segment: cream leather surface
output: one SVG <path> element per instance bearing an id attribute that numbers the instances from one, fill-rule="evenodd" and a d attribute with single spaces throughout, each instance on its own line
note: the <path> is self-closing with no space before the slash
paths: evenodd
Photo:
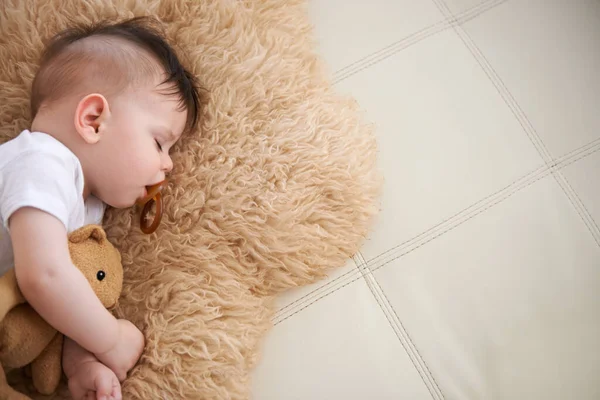
<path id="1" fill-rule="evenodd" d="M 344 268 L 333 272 L 328 280 L 284 295 L 253 380 L 255 400 L 462 399 L 600 399 L 600 0 L 312 0 L 309 6 L 322 56 L 327 61 L 339 91 L 354 95 L 376 126 L 380 148 L 379 162 L 386 180 L 381 213 L 366 245 Z"/>

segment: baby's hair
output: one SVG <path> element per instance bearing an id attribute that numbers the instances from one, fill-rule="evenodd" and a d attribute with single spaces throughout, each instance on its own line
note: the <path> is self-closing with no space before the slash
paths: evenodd
<path id="1" fill-rule="evenodd" d="M 198 85 L 193 75 L 183 67 L 174 51 L 159 32 L 157 20 L 146 17 L 139 17 L 112 24 L 105 22 L 87 25 L 78 25 L 60 32 L 51 39 L 42 55 L 39 69 L 32 84 L 31 105 L 32 118 L 46 105 L 76 90 L 95 90 L 108 97 L 151 77 L 157 73 L 165 73 L 165 78 L 159 86 L 163 86 L 161 93 L 178 96 L 181 110 L 187 109 L 186 129 L 191 130 L 195 129 L 198 123 L 201 105 Z"/>

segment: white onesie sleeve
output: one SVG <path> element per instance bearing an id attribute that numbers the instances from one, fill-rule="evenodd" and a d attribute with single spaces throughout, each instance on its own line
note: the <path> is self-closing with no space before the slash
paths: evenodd
<path id="1" fill-rule="evenodd" d="M 61 157 L 46 151 L 29 151 L 21 154 L 9 162 L 2 170 L 0 177 L 0 213 L 4 227 L 8 230 L 8 220 L 14 212 L 23 207 L 33 207 L 53 215 L 62 222 L 68 231 L 70 214 L 77 201 L 78 195 L 76 186 L 77 166 L 72 159 Z"/>

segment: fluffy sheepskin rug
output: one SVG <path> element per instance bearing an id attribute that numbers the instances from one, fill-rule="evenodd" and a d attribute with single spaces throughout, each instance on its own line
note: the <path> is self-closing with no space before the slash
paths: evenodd
<path id="1" fill-rule="evenodd" d="M 124 399 L 249 399 L 251 370 L 259 358 L 261 341 L 270 327 L 274 296 L 286 289 L 320 280 L 330 268 L 341 266 L 360 246 L 378 206 L 379 177 L 375 168 L 376 145 L 370 126 L 363 123 L 356 103 L 334 93 L 325 70 L 315 55 L 305 0 L 85 0 L 3 0 L 0 12 L 0 142 L 4 142 L 30 126 L 29 91 L 45 38 L 77 21 L 115 20 L 150 14 L 165 23 L 166 34 L 208 93 L 200 130 L 180 141 L 173 153 L 175 166 L 166 195 L 166 209 L 160 229 L 150 237 L 140 232 L 136 210 L 109 210 L 105 223 L 111 239 L 122 251 L 125 270 L 125 286 L 117 315 L 134 321 L 145 333 L 148 343 L 141 361 L 124 384 Z M 63 386 L 56 398 L 69 398 Z"/>

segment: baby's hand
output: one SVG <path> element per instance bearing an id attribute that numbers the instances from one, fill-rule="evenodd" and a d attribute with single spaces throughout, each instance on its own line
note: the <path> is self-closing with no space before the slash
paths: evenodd
<path id="1" fill-rule="evenodd" d="M 70 393 L 74 400 L 122 400 L 121 387 L 118 379 L 113 371 L 98 361 L 90 361 L 84 363 L 78 367 L 77 372 L 69 378 L 68 385 Z"/>
<path id="2" fill-rule="evenodd" d="M 125 380 L 127 373 L 138 361 L 142 353 L 145 343 L 144 335 L 131 322 L 122 319 L 118 320 L 119 328 L 119 337 L 117 343 L 108 351 L 101 354 L 94 354 L 99 360 L 113 371 L 121 382 Z"/>

